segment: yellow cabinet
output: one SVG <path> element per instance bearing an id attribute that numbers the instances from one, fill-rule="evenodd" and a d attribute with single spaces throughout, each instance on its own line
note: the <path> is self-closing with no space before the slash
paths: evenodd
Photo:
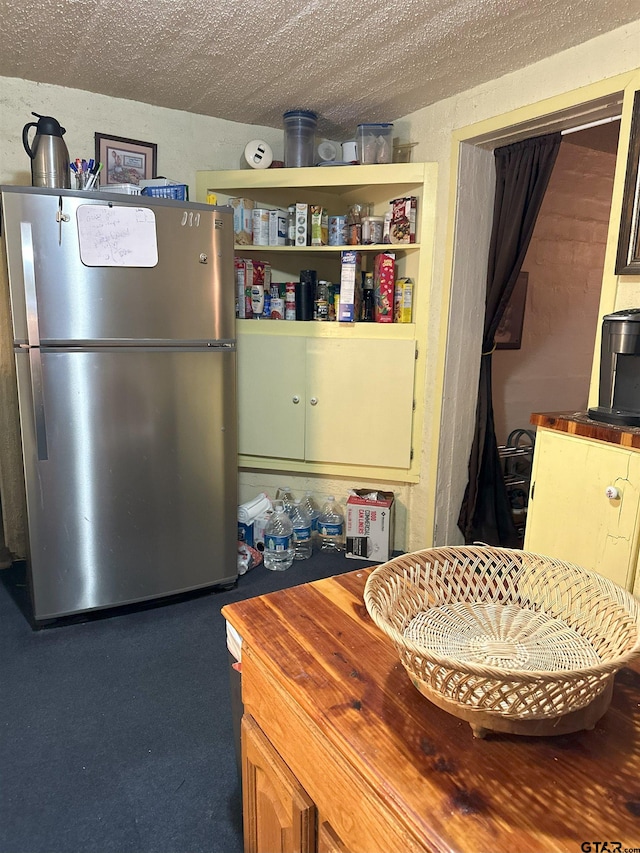
<path id="1" fill-rule="evenodd" d="M 411 462 L 411 432 L 413 405 L 415 346 L 412 340 L 351 340 L 331 338 L 250 334 L 238 340 L 239 449 L 241 456 L 274 457 L 284 460 L 354 465 L 371 467 L 382 466 L 408 469 Z"/>
<path id="2" fill-rule="evenodd" d="M 374 215 L 382 215 L 393 199 L 410 196 L 417 198 L 416 243 L 345 246 L 276 246 L 236 245 L 236 256 L 270 261 L 273 282 L 295 282 L 303 269 L 315 269 L 319 279 L 339 282 L 341 251 L 354 248 L 361 253 L 363 270 L 371 271 L 377 253 L 391 251 L 396 255 L 396 277 L 410 277 L 414 280 L 412 322 L 402 324 L 237 320 L 240 466 L 253 469 L 286 470 L 304 473 L 355 475 L 417 483 L 420 472 L 419 460 L 411 454 L 411 435 L 421 435 L 424 405 L 426 347 L 418 344 L 426 339 L 429 313 L 437 172 L 437 164 L 407 163 L 399 164 L 313 168 L 221 171 L 205 171 L 197 173 L 197 199 L 204 202 L 211 191 L 222 205 L 231 197 L 249 198 L 259 207 L 286 209 L 292 203 L 322 204 L 330 215 L 345 214 L 353 204 L 367 204 Z M 268 384 L 268 373 L 278 363 L 285 374 L 277 389 Z"/>
<path id="3" fill-rule="evenodd" d="M 537 430 L 524 549 L 573 562 L 598 572 L 621 586 L 631 590 L 634 586 L 638 551 L 640 501 L 640 452 L 616 445 L 545 429 Z"/>

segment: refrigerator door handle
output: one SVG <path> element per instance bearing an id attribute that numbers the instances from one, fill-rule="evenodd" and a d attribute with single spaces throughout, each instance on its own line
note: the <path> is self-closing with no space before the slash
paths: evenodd
<path id="1" fill-rule="evenodd" d="M 48 459 L 41 356 L 36 287 L 33 239 L 31 224 L 27 222 L 21 222 L 22 261 L 29 351 L 32 398 L 37 453 L 39 461 Z"/>

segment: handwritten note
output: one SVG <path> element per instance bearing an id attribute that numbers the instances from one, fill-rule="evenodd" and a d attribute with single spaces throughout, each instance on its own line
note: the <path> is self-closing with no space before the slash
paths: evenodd
<path id="1" fill-rule="evenodd" d="M 81 261 L 87 266 L 145 267 L 152 267 L 158 264 L 158 255 L 155 214 L 151 209 L 131 206 L 84 204 L 77 207 L 77 220 Z"/>

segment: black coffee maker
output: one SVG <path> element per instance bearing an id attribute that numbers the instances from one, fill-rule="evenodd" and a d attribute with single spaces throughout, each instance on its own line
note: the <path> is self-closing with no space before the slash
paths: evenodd
<path id="1" fill-rule="evenodd" d="M 599 405 L 588 410 L 589 417 L 598 421 L 619 425 L 640 426 L 640 308 L 622 310 L 603 317 L 599 389 Z"/>

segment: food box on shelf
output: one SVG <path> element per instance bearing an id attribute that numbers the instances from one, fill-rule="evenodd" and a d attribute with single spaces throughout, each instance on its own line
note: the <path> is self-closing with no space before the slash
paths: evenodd
<path id="1" fill-rule="evenodd" d="M 235 243 L 239 245 L 251 245 L 253 242 L 253 224 L 252 220 L 255 204 L 253 200 L 239 197 L 233 197 L 228 199 L 229 205 L 233 208 L 234 226 L 234 235 Z"/>
<path id="2" fill-rule="evenodd" d="M 404 197 L 395 199 L 390 202 L 391 208 L 391 218 L 389 239 L 391 243 L 416 243 L 416 221 L 417 201 L 417 197 Z"/>
<path id="3" fill-rule="evenodd" d="M 328 214 L 326 209 L 320 205 L 310 205 L 311 221 L 311 246 L 323 246 L 328 245 Z"/>
<path id="4" fill-rule="evenodd" d="M 413 290 L 413 278 L 398 278 L 395 283 L 394 306 L 394 322 L 399 323 L 412 323 Z"/>
<path id="5" fill-rule="evenodd" d="M 341 251 L 341 265 L 340 288 L 338 322 L 353 322 L 359 317 L 360 293 L 359 288 L 361 260 L 361 253 L 353 250 Z"/>
<path id="6" fill-rule="evenodd" d="M 395 253 L 386 252 L 375 255 L 374 262 L 373 280 L 374 284 L 374 320 L 379 323 L 392 323 L 394 319 L 395 275 Z"/>

